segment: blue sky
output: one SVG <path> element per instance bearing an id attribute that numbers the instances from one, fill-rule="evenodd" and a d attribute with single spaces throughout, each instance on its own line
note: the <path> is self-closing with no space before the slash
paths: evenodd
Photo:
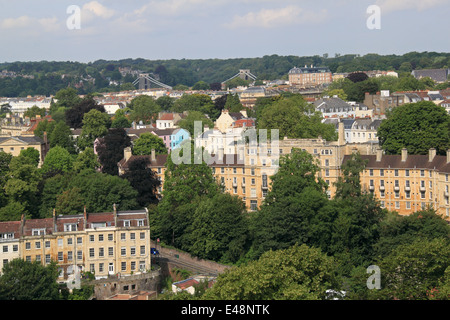
<path id="1" fill-rule="evenodd" d="M 450 52 L 450 18 L 450 0 L 126 0 L 26 0 L 12 1 L 0 0 L 0 39 L 2 46 L 0 53 L 0 62 L 23 61 L 75 61 L 88 62 L 100 59 L 115 60 L 129 58 L 164 59 L 195 59 L 257 57 L 271 54 L 306 56 L 328 53 L 329 55 L 358 53 L 401 54 L 412 51 L 427 51 Z M 369 29 L 365 23 L 371 15 L 366 10 L 371 4 L 380 7 L 380 29 Z M 66 22 L 72 15 L 66 11 L 71 4 L 80 7 L 80 29 L 69 29 Z"/>

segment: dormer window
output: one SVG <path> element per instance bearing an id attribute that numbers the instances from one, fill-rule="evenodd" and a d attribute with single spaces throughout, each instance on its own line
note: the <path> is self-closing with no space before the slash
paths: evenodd
<path id="1" fill-rule="evenodd" d="M 43 235 L 47 234 L 45 232 L 45 228 L 35 228 L 37 229 L 32 229 L 32 235 L 34 236 Z"/>
<path id="2" fill-rule="evenodd" d="M 124 220 L 123 224 L 125 228 L 126 227 L 130 227 L 130 220 Z"/>
<path id="3" fill-rule="evenodd" d="M 64 224 L 64 231 L 67 232 L 73 231 L 77 231 L 77 224 Z"/>

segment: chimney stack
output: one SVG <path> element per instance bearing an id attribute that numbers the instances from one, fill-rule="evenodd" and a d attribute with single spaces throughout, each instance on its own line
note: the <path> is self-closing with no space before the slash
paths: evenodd
<path id="1" fill-rule="evenodd" d="M 87 217 L 86 206 L 84 206 L 84 230 L 86 230 L 87 226 Z"/>
<path id="2" fill-rule="evenodd" d="M 450 149 L 448 149 L 447 152 L 447 163 L 450 163 Z"/>
<path id="3" fill-rule="evenodd" d="M 406 148 L 403 148 L 401 152 L 401 161 L 404 162 L 406 161 L 408 153 Z"/>
<path id="4" fill-rule="evenodd" d="M 344 124 L 343 122 L 339 122 L 338 127 L 338 144 L 340 145 L 344 145 L 345 143 L 345 133 Z"/>
<path id="5" fill-rule="evenodd" d="M 432 162 L 434 159 L 436 155 L 436 149 L 434 148 L 430 148 L 429 151 L 429 162 Z"/>
<path id="6" fill-rule="evenodd" d="M 152 149 L 151 152 L 151 159 L 152 163 L 154 161 L 156 161 L 156 153 L 155 149 Z"/>
<path id="7" fill-rule="evenodd" d="M 124 149 L 124 157 L 125 161 L 128 161 L 130 158 L 132 154 L 131 148 L 129 147 L 128 147 Z"/>
<path id="8" fill-rule="evenodd" d="M 381 149 L 377 149 L 376 152 L 376 161 L 379 162 L 380 162 L 382 158 L 383 150 Z"/>

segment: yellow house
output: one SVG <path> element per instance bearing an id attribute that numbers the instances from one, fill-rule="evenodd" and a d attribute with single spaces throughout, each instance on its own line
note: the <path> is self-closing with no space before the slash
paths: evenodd
<path id="1" fill-rule="evenodd" d="M 39 137 L 32 135 L 12 136 L 6 135 L 8 136 L 0 136 L 0 152 L 2 151 L 10 154 L 14 156 L 18 156 L 22 150 L 24 150 L 30 147 L 35 149 L 39 151 L 40 157 L 40 161 L 39 166 L 41 166 L 44 160 L 46 154 L 48 150 L 48 143 Z"/>

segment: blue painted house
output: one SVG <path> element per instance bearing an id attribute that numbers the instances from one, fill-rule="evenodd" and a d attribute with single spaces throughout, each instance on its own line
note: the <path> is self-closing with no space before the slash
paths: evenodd
<path id="1" fill-rule="evenodd" d="M 181 128 L 174 130 L 172 133 L 170 143 L 170 149 L 173 150 L 179 147 L 182 142 L 190 139 L 190 134 L 187 130 Z"/>

